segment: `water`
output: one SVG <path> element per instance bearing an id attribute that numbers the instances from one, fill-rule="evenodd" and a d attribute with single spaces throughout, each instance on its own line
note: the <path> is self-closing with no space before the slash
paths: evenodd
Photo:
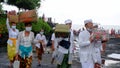
<path id="1" fill-rule="evenodd" d="M 108 60 L 105 61 L 105 66 L 109 66 L 113 64 L 116 65 L 114 64 L 120 63 L 120 61 Z"/>
<path id="2" fill-rule="evenodd" d="M 112 28 L 116 30 L 117 32 L 120 28 L 120 26 L 118 25 L 99 25 L 99 27 L 102 27 L 107 30 L 111 30 Z M 83 28 L 84 26 L 85 25 L 73 24 L 72 27 L 72 29 L 78 30 Z"/>
<path id="3" fill-rule="evenodd" d="M 105 58 L 105 66 L 106 68 L 120 68 L 120 45 L 117 45 L 117 44 L 107 44 L 105 55 L 106 54 L 104 58 Z M 75 42 L 76 46 L 79 47 L 79 46 L 77 42 Z M 77 50 L 75 52 L 77 54 L 79 50 L 78 51 Z M 114 39 L 115 41 L 118 41 L 118 40 Z M 113 41 L 110 42 L 113 43 Z M 79 58 L 79 57 L 76 57 Z M 78 40 L 77 40 L 78 41 Z M 78 55 L 77 56 L 78 56 Z"/>

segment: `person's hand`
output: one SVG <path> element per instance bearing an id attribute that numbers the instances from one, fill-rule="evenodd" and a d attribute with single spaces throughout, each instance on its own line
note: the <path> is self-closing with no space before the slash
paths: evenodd
<path id="1" fill-rule="evenodd" d="M 54 46 L 52 46 L 51 49 L 53 52 L 55 50 Z"/>
<path id="2" fill-rule="evenodd" d="M 7 18 L 9 18 L 9 13 L 7 13 Z"/>
<path id="3" fill-rule="evenodd" d="M 52 51 L 56 50 L 54 49 L 56 48 L 52 48 Z"/>
<path id="4" fill-rule="evenodd" d="M 105 50 L 103 50 L 102 49 L 101 54 L 104 54 L 105 52 Z"/>
<path id="5" fill-rule="evenodd" d="M 57 45 L 57 48 L 59 48 L 59 45 Z"/>
<path id="6" fill-rule="evenodd" d="M 95 68 L 100 68 L 100 64 L 99 63 L 95 63 Z"/>
<path id="7" fill-rule="evenodd" d="M 89 42 L 93 42 L 93 40 L 94 40 L 92 36 L 91 36 L 89 40 L 91 41 Z"/>
<path id="8" fill-rule="evenodd" d="M 46 47 L 45 43 L 43 41 L 42 43 L 43 47 Z"/>
<path id="9" fill-rule="evenodd" d="M 39 40 L 39 43 L 42 43 L 43 41 L 44 40 Z"/>
<path id="10" fill-rule="evenodd" d="M 106 39 L 102 39 L 102 41 L 107 42 L 108 41 L 107 37 Z"/>
<path id="11" fill-rule="evenodd" d="M 15 57 L 15 60 L 18 60 L 18 52 Z"/>

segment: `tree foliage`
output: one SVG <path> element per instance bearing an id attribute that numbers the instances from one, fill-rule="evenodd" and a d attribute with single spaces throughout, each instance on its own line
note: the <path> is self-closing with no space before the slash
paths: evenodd
<path id="1" fill-rule="evenodd" d="M 6 23 L 5 25 L 6 19 L 6 15 L 5 14 L 1 14 L 0 17 L 0 34 L 6 33 L 7 32 Z"/>
<path id="2" fill-rule="evenodd" d="M 39 29 L 44 29 L 45 34 L 48 34 L 51 30 L 51 28 L 46 21 L 45 23 L 40 17 L 39 20 L 36 22 L 32 22 L 32 31 L 36 33 L 37 33 L 41 30 Z M 17 27 L 19 30 L 19 31 L 23 31 L 25 28 L 24 23 L 19 23 L 18 22 Z"/>
<path id="3" fill-rule="evenodd" d="M 32 24 L 32 31 L 36 33 L 37 33 L 41 30 L 39 29 L 44 29 L 45 34 L 49 34 L 49 32 L 53 29 L 47 24 L 49 23 L 45 22 L 40 18 L 39 19 L 36 23 L 34 21 Z M 1 16 L 0 17 L 0 32 L 1 34 L 9 32 L 8 31 L 6 27 L 6 15 L 5 14 Z M 19 23 L 17 25 L 17 29 L 20 31 L 26 30 L 25 29 L 24 23 Z"/>
<path id="4" fill-rule="evenodd" d="M 8 0 L 8 4 L 17 6 L 20 10 L 20 8 L 23 9 L 29 9 L 27 10 L 35 9 L 39 7 L 40 7 L 40 0 Z"/>
<path id="5" fill-rule="evenodd" d="M 25 28 L 25 27 L 24 23 L 17 23 L 17 28 L 19 31 L 23 31 Z"/>
<path id="6" fill-rule="evenodd" d="M 51 30 L 51 28 L 46 21 L 45 23 L 40 17 L 37 23 L 33 23 L 32 25 L 33 29 L 33 31 L 37 33 L 38 31 L 39 33 L 40 29 L 44 29 L 45 34 L 48 34 Z"/>
<path id="7" fill-rule="evenodd" d="M 0 4 L 2 2 L 4 2 L 4 0 L 0 0 Z"/>
<path id="8" fill-rule="evenodd" d="M 0 3 L 0 14 L 2 11 L 2 5 Z"/>

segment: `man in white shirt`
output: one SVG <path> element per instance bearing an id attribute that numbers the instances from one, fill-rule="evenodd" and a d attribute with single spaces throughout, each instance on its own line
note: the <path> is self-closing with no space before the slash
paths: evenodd
<path id="1" fill-rule="evenodd" d="M 38 59 L 38 66 L 41 66 L 40 61 L 41 63 L 42 57 L 42 53 L 43 55 L 44 51 L 46 44 L 47 44 L 45 35 L 44 34 L 44 30 L 42 29 L 41 28 L 40 33 L 37 34 L 35 38 L 35 39 L 40 41 L 40 43 L 37 43 L 36 46 L 36 51 Z"/>
<path id="2" fill-rule="evenodd" d="M 70 38 L 69 36 L 70 40 L 69 38 L 70 43 L 69 54 L 68 64 L 70 64 L 71 66 L 73 58 L 73 54 L 74 42 L 74 34 L 72 28 L 71 30 L 72 25 L 72 21 L 69 19 L 65 21 L 65 24 L 69 26 L 70 30 Z"/>
<path id="3" fill-rule="evenodd" d="M 80 32 L 79 36 L 79 40 L 78 43 L 79 41 L 80 51 L 80 60 L 82 67 L 83 68 L 94 68 L 94 63 L 92 58 L 92 54 L 93 44 L 92 45 L 93 40 L 91 36 L 93 28 L 93 24 L 91 19 L 87 19 L 89 20 L 85 20 L 84 22 L 86 29 L 87 30 L 85 30 L 81 32 Z"/>

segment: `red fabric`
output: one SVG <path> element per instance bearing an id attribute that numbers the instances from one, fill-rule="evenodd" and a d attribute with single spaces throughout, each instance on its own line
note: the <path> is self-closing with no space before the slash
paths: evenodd
<path id="1" fill-rule="evenodd" d="M 96 63 L 95 62 L 94 68 L 101 68 L 100 64 Z"/>

